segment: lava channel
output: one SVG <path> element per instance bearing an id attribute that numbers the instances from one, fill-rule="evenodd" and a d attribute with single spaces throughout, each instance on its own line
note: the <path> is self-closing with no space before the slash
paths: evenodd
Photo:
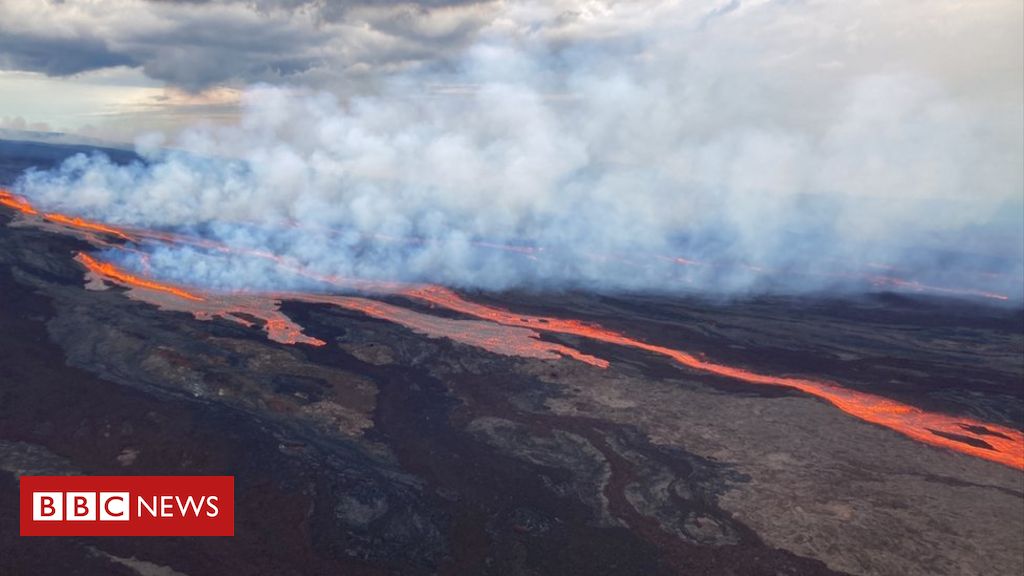
<path id="1" fill-rule="evenodd" d="M 883 397 L 842 387 L 826 381 L 759 374 L 745 369 L 704 360 L 682 351 L 643 342 L 597 325 L 566 319 L 518 314 L 507 310 L 467 301 L 448 289 L 436 286 L 409 288 L 404 295 L 454 311 L 504 325 L 526 327 L 543 332 L 568 334 L 641 350 L 667 357 L 688 368 L 751 384 L 790 387 L 825 400 L 847 413 L 862 420 L 888 428 L 921 442 L 950 449 L 1019 469 L 1024 469 L 1024 434 L 1019 430 L 965 418 L 930 412 Z M 956 437 L 965 437 L 972 442 L 961 441 Z"/>
<path id="2" fill-rule="evenodd" d="M 302 328 L 279 309 L 281 301 L 286 300 L 335 306 L 391 322 L 432 338 L 445 338 L 507 356 L 546 359 L 569 357 L 603 369 L 609 365 L 607 361 L 584 353 L 562 344 L 542 340 L 538 332 L 529 328 L 513 327 L 477 320 L 460 320 L 437 317 L 366 298 L 298 293 L 202 293 L 138 277 L 110 263 L 99 261 L 81 252 L 76 258 L 89 271 L 89 288 L 100 289 L 99 283 L 109 282 L 129 288 L 129 297 L 155 305 L 164 310 L 188 312 L 201 321 L 219 317 L 250 327 L 261 321 L 269 339 L 286 344 L 326 345 L 324 341 L 304 334 Z"/>
<path id="3" fill-rule="evenodd" d="M 25 199 L 19 196 L 15 195 L 4 189 L 0 189 L 0 205 L 6 206 L 26 215 L 37 215 L 38 211 Z"/>
<path id="4" fill-rule="evenodd" d="M 110 282 L 129 289 L 128 296 L 133 299 L 153 304 L 162 310 L 186 312 L 201 320 L 208 320 L 219 317 L 250 328 L 260 321 L 269 339 L 286 344 L 305 344 L 322 347 L 326 342 L 306 335 L 300 327 L 278 309 L 279 302 L 273 298 L 261 295 L 235 294 L 202 294 L 169 284 L 141 278 L 125 271 L 111 263 L 99 261 L 85 253 L 80 253 L 74 258 L 87 269 L 89 275 L 87 287 L 93 289 L 101 289 L 104 282 Z"/>

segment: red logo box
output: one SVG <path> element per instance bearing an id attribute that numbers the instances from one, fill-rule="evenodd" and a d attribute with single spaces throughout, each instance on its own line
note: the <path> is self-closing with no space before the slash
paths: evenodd
<path id="1" fill-rule="evenodd" d="M 20 535 L 25 536 L 234 536 L 234 478 L 230 476 L 21 476 L 20 481 Z"/>

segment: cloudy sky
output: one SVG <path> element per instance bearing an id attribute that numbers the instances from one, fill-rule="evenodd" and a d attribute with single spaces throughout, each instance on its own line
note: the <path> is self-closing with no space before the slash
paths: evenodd
<path id="1" fill-rule="evenodd" d="M 8 127 L 43 127 L 124 134 L 140 128 L 172 126 L 198 119 L 220 119 L 234 114 L 241 88 L 254 83 L 298 85 L 329 90 L 345 95 L 367 90 L 381 76 L 416 67 L 441 65 L 484 29 L 502 25 L 498 14 L 506 9 L 497 3 L 468 0 L 440 0 L 423 2 L 263 0 L 252 1 L 92 0 L 1 0 L 0 5 L 0 113 Z M 532 17 L 524 14 L 513 26 L 530 26 Z M 536 18 L 548 19 L 551 9 L 542 9 Z"/>
<path id="2" fill-rule="evenodd" d="M 324 89 L 344 97 L 373 90 L 380 78 L 412 69 L 444 69 L 468 47 L 488 36 L 548 47 L 594 45 L 616 50 L 651 31 L 668 28 L 683 36 L 696 55 L 714 45 L 724 51 L 743 51 L 759 40 L 775 60 L 764 65 L 786 67 L 789 60 L 803 63 L 805 73 L 843 74 L 904 70 L 922 73 L 956 91 L 992 101 L 1020 96 L 1022 4 L 1015 0 L 901 0 L 897 2 L 851 1 L 665 0 L 427 0 L 419 2 L 377 0 L 0 0 L 0 120 L 6 127 L 46 127 L 119 136 L 206 119 L 215 121 L 235 115 L 241 89 L 256 82 Z M 420 86 L 425 91 L 445 91 L 442 73 Z"/>
<path id="3" fill-rule="evenodd" d="M 1024 295 L 1024 4 L 1018 0 L 433 0 L 416 3 L 387 0 L 105 0 L 0 0 L 0 120 L 6 128 L 64 130 L 136 144 L 153 161 L 143 170 L 81 160 L 23 180 L 18 189 L 47 205 L 118 222 L 167 227 L 232 222 L 351 232 L 348 245 L 282 234 L 260 237 L 241 224 L 223 233 L 231 240 L 275 247 L 324 271 L 485 287 L 543 284 L 660 288 L 676 278 L 671 265 L 637 265 L 622 255 L 687 255 L 746 266 L 706 267 L 689 278 L 693 285 L 721 291 L 755 289 L 772 282 L 797 290 L 895 265 L 925 281 L 962 285 L 995 284 L 1020 298 Z M 202 265 L 179 253 L 168 259 L 168 275 L 222 272 L 211 283 L 266 278 L 264 272 Z M 546 250 L 541 263 L 480 253 L 480 243 L 527 244 Z M 426 243 L 368 254 L 359 238 L 427 238 Z M 760 269 L 780 270 L 767 281 Z"/>

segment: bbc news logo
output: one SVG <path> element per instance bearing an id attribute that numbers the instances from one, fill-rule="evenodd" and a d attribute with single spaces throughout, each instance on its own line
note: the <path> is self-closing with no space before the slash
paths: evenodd
<path id="1" fill-rule="evenodd" d="M 22 536 L 234 536 L 234 478 L 229 476 L 21 476 L 20 481 L 20 532 Z"/>

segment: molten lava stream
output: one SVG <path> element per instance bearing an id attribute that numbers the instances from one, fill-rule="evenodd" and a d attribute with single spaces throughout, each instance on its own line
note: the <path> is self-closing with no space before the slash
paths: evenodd
<path id="1" fill-rule="evenodd" d="M 829 382 L 799 378 L 764 375 L 739 368 L 703 360 L 685 352 L 646 343 L 598 326 L 573 320 L 518 314 L 495 307 L 469 302 L 450 290 L 436 286 L 407 289 L 403 294 L 447 309 L 505 325 L 531 328 L 535 330 L 573 335 L 641 350 L 665 356 L 689 368 L 752 384 L 790 387 L 826 400 L 845 412 L 865 421 L 886 427 L 918 441 L 950 449 L 1019 469 L 1024 469 L 1024 434 L 1019 430 L 970 419 L 930 412 L 886 398 L 845 388 Z M 955 440 L 956 436 L 969 438 L 976 442 L 982 442 L 991 448 L 982 447 Z"/>
<path id="2" fill-rule="evenodd" d="M 103 234 L 113 236 L 126 241 L 134 241 L 133 237 L 123 230 L 109 225 L 59 213 L 49 213 L 41 214 L 27 199 L 0 188 L 0 204 L 14 209 L 28 216 L 39 216 L 48 221 L 65 227 L 83 231 Z"/>
<path id="3" fill-rule="evenodd" d="M 152 304 L 163 310 L 188 312 L 198 319 L 207 320 L 218 317 L 249 327 L 256 325 L 250 318 L 263 321 L 263 329 L 271 340 L 286 344 L 305 344 L 322 347 L 326 342 L 303 334 L 301 328 L 279 310 L 277 297 L 273 295 L 237 293 L 198 293 L 173 285 L 139 277 L 123 270 L 113 264 L 99 261 L 84 253 L 79 253 L 75 258 L 97 279 L 117 284 L 130 289 L 128 297 Z"/>
<path id="4" fill-rule="evenodd" d="M 26 200 L 19 196 L 15 195 L 4 189 L 0 189 L 0 205 L 6 206 L 22 213 L 29 215 L 37 215 L 38 211 Z"/>
<path id="5" fill-rule="evenodd" d="M 205 293 L 201 296 L 176 286 L 138 277 L 109 263 L 101 262 L 85 254 L 79 254 L 77 260 L 84 265 L 93 277 L 130 288 L 129 297 L 156 305 L 162 309 L 188 312 L 198 319 L 205 320 L 219 317 L 250 327 L 256 324 L 249 319 L 262 320 L 268 339 L 285 344 L 308 344 L 314 346 L 324 346 L 327 342 L 304 334 L 302 328 L 280 311 L 280 301 L 289 300 L 332 305 L 395 323 L 430 337 L 442 337 L 504 355 L 543 359 L 571 358 L 602 368 L 608 367 L 608 361 L 585 354 L 566 345 L 542 340 L 538 332 L 526 328 L 514 327 L 478 320 L 459 320 L 437 317 L 366 298 L 302 293 Z"/>
<path id="6" fill-rule="evenodd" d="M 689 368 L 753 384 L 791 387 L 828 401 L 845 412 L 866 421 L 886 427 L 922 442 L 950 449 L 1024 470 L 1024 433 L 1016 429 L 926 411 L 879 396 L 847 389 L 825 381 L 765 375 L 739 368 L 703 360 L 682 351 L 646 343 L 598 326 L 574 320 L 515 314 L 507 310 L 466 301 L 450 290 L 436 286 L 410 287 L 395 283 L 362 281 L 316 274 L 265 251 L 233 248 L 217 242 L 171 234 L 141 230 L 128 231 L 103 224 L 55 213 L 42 214 L 46 220 L 69 228 L 110 235 L 130 241 L 137 237 L 173 243 L 190 243 L 206 248 L 269 259 L 291 272 L 325 283 L 377 292 L 394 292 L 501 325 L 531 329 L 535 331 L 570 334 L 665 356 Z M 193 310 L 197 316 L 221 315 L 243 323 L 248 322 L 234 315 L 235 311 L 260 315 L 266 322 L 266 329 L 273 339 L 289 343 L 303 342 L 323 346 L 322 341 L 302 335 L 301 330 L 275 310 L 267 312 L 265 302 L 273 299 L 269 296 L 251 296 L 243 306 L 239 297 L 217 297 L 215 302 L 207 302 L 204 297 L 179 287 L 142 278 L 81 253 L 75 258 L 92 272 L 121 284 L 171 296 L 195 303 L 204 302 L 204 310 Z M 371 305 L 371 301 L 354 299 L 333 299 L 333 303 L 428 331 L 445 332 L 390 307 Z M 607 366 L 606 362 L 566 347 L 537 342 L 519 350 L 533 354 L 561 354 L 601 367 Z M 0 188 L 0 204 L 30 216 L 40 216 L 39 212 L 24 198 Z M 933 287 L 883 276 L 877 281 L 924 290 L 937 290 Z M 332 298 L 307 295 L 297 299 L 330 302 Z M 1003 299 L 1002 295 L 977 292 L 974 294 Z M 957 437 L 970 439 L 975 445 L 956 440 Z M 937 289 L 949 292 L 963 292 L 950 289 Z"/>
<path id="7" fill-rule="evenodd" d="M 109 263 L 101 262 L 84 253 L 80 253 L 74 258 L 90 271 L 98 275 L 109 278 L 126 285 L 165 293 L 191 301 L 204 301 L 202 297 L 177 287 L 141 278 L 126 272 Z"/>
<path id="8" fill-rule="evenodd" d="M 43 215 L 47 220 L 73 228 L 115 236 L 126 241 L 134 241 L 134 239 L 122 230 L 114 227 L 76 217 L 71 217 L 58 213 L 47 213 Z"/>

